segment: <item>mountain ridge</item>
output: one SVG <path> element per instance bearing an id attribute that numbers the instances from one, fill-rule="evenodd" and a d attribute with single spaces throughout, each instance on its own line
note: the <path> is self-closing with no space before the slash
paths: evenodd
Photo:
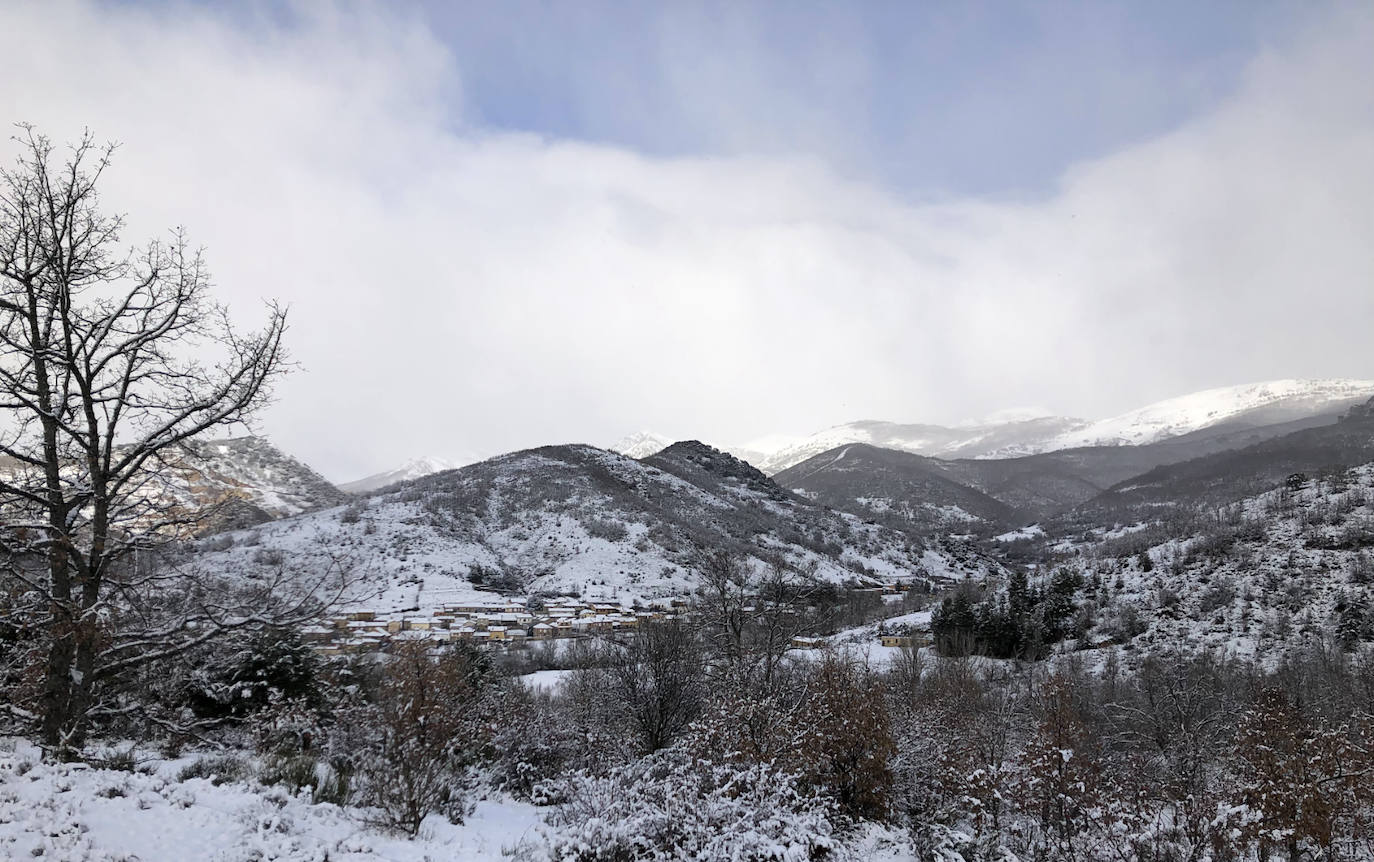
<path id="1" fill-rule="evenodd" d="M 1228 432 L 1298 420 L 1319 415 L 1335 416 L 1348 407 L 1374 396 L 1374 380 L 1316 378 L 1276 380 L 1207 389 L 1160 401 L 1104 419 L 1088 420 L 1056 416 L 1024 417 L 948 426 L 930 423 L 902 423 L 868 420 L 840 424 L 800 438 L 779 435 L 728 448 L 772 476 L 809 458 L 847 444 L 862 443 L 944 459 L 1005 459 L 1075 448 L 1102 446 L 1145 445 L 1225 427 Z"/>
<path id="2" fill-rule="evenodd" d="M 926 540 L 797 498 L 752 466 L 706 444 L 686 440 L 642 461 L 584 444 L 548 446 L 498 456 L 478 464 L 422 477 L 340 506 L 266 524 L 202 543 L 207 562 L 251 573 L 257 567 L 293 562 L 308 570 L 335 553 L 349 555 L 386 603 L 401 607 L 421 606 L 486 589 L 648 598 L 694 591 L 701 548 L 722 549 L 740 555 L 755 571 L 776 564 L 812 573 L 822 582 L 873 584 L 902 577 L 943 583 L 987 574 L 998 566 L 969 547 L 947 538 Z"/>

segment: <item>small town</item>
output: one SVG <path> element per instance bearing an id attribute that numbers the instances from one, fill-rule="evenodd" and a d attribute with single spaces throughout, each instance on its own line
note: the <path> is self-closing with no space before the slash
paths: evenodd
<path id="1" fill-rule="evenodd" d="M 646 623 L 664 621 L 689 614 L 690 602 L 687 597 L 660 598 L 628 604 L 566 596 L 537 600 L 515 594 L 508 597 L 444 602 L 433 609 L 385 610 L 361 608 L 345 611 L 301 630 L 301 639 L 321 658 L 389 651 L 396 644 L 419 641 L 436 646 L 456 642 L 467 642 L 498 649 L 518 647 L 527 643 L 590 637 L 603 637 L 633 630 Z M 868 640 L 887 648 L 921 647 L 930 645 L 929 633 L 908 625 L 892 631 L 881 624 Z M 898 600 L 912 588 L 910 582 L 900 581 L 858 591 L 878 593 L 889 602 Z M 797 635 L 791 638 L 790 648 L 801 650 L 823 649 L 830 641 L 827 637 Z"/>
<path id="2" fill-rule="evenodd" d="M 681 615 L 688 605 L 682 598 L 652 600 L 647 606 L 629 606 L 561 598 L 544 605 L 542 610 L 534 611 L 523 597 L 447 603 L 430 612 L 382 612 L 371 610 L 355 610 L 302 630 L 302 638 L 321 657 L 383 651 L 394 643 L 418 640 L 438 644 L 462 640 L 495 646 L 511 646 L 531 640 L 547 640 L 606 634 L 633 629 L 646 621 L 660 621 Z"/>

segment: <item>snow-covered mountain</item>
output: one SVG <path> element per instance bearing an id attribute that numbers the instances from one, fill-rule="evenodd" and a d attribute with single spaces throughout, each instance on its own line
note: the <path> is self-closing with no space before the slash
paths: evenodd
<path id="1" fill-rule="evenodd" d="M 930 424 L 906 424 L 872 420 L 855 422 L 833 427 L 802 438 L 771 436 L 730 449 L 771 475 L 836 447 L 859 443 L 932 457 L 953 458 L 1009 457 L 1045 451 L 1051 441 L 1088 425 L 1084 420 L 1051 416 L 976 423 L 952 427 Z"/>
<path id="2" fill-rule="evenodd" d="M 1374 396 L 1374 380 L 1317 379 L 1313 380 L 1282 380 L 1212 389 L 1162 401 L 1106 419 L 1091 421 L 1053 416 L 973 423 L 956 426 L 863 421 L 836 426 L 805 437 L 771 436 L 729 450 L 772 475 L 836 447 L 860 443 L 932 457 L 978 459 L 1009 458 L 1089 446 L 1142 445 L 1206 431 L 1272 425 L 1319 415 L 1334 416 L 1348 407 Z"/>
<path id="3" fill-rule="evenodd" d="M 700 548 L 730 549 L 758 569 L 775 561 L 814 572 L 826 581 L 869 583 L 906 576 L 941 582 L 985 574 L 996 567 L 964 544 L 949 539 L 927 541 L 810 503 L 782 489 L 752 466 L 701 443 L 683 441 L 643 461 L 584 445 L 551 446 L 502 456 L 474 465 L 417 479 L 342 506 L 217 537 L 206 544 L 206 563 L 251 573 L 254 567 L 294 560 L 304 571 L 316 568 L 332 555 L 347 555 L 379 606 L 426 607 L 483 589 L 566 592 L 625 599 L 684 593 L 696 588 Z"/>
<path id="4" fill-rule="evenodd" d="M 248 436 L 218 440 L 190 441 L 165 452 L 156 466 L 157 480 L 140 483 L 139 497 L 156 501 L 159 508 L 195 520 L 197 532 L 209 532 L 258 523 L 337 505 L 347 500 L 349 496 L 304 463 L 283 452 L 262 437 Z M 15 469 L 13 462 L 0 460 L 0 474 Z"/>
<path id="5" fill-rule="evenodd" d="M 348 498 L 345 494 L 304 463 L 286 454 L 261 437 L 247 436 L 230 439 L 192 442 L 169 454 L 162 475 L 165 481 L 155 485 L 164 501 L 192 513 L 216 509 L 212 518 L 201 525 L 202 530 L 209 532 L 286 517 L 339 504 Z"/>
<path id="6" fill-rule="evenodd" d="M 217 497 L 234 496 L 253 504 L 274 517 L 283 517 L 337 504 L 346 498 L 339 490 L 307 465 L 282 451 L 262 437 L 247 436 L 238 438 L 191 443 L 188 455 L 176 463 L 187 479 L 189 489 L 201 499 L 210 500 Z"/>
<path id="7" fill-rule="evenodd" d="M 863 444 L 850 444 L 790 467 L 773 477 L 780 485 L 817 502 L 903 529 L 921 531 L 948 530 L 967 532 L 980 528 L 1004 529 L 1008 526 L 1020 526 L 1014 507 L 983 492 L 961 476 L 948 474 L 945 468 L 952 463 L 905 452 Z"/>
<path id="8" fill-rule="evenodd" d="M 674 440 L 663 435 L 648 431 L 640 431 L 626 436 L 610 446 L 610 450 L 636 459 L 642 459 L 658 453 L 672 444 Z"/>
<path id="9" fill-rule="evenodd" d="M 1290 379 L 1211 389 L 1162 401 L 1061 434 L 1049 443 L 1052 449 L 1089 446 L 1138 445 L 1156 442 L 1224 424 L 1242 423 L 1254 426 L 1279 423 L 1322 413 L 1334 413 L 1374 396 L 1374 380 L 1327 379 L 1306 380 Z"/>
<path id="10" fill-rule="evenodd" d="M 401 482 L 416 479 L 439 472 L 457 468 L 460 464 L 446 459 L 430 456 L 413 459 L 397 468 L 370 475 L 361 479 L 338 485 L 339 489 L 352 494 L 365 494 Z"/>

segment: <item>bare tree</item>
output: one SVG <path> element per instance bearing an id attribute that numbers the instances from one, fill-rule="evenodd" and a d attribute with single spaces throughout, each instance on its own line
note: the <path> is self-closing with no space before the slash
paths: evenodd
<path id="1" fill-rule="evenodd" d="M 743 556 L 724 550 L 700 551 L 694 564 L 702 582 L 697 594 L 696 609 L 708 639 L 718 659 L 718 669 L 734 676 L 741 683 L 772 685 L 783 656 L 791 647 L 794 638 L 804 630 L 807 620 L 805 612 L 817 588 L 813 573 L 796 571 L 780 563 L 773 563 L 757 575 Z"/>
<path id="2" fill-rule="evenodd" d="M 700 713 L 706 694 L 700 645 L 694 631 L 677 618 L 658 622 L 646 621 L 630 634 L 612 645 L 613 651 L 606 672 L 615 710 L 630 723 L 643 750 L 650 753 L 670 745 Z"/>
<path id="3" fill-rule="evenodd" d="M 268 398 L 272 382 L 288 368 L 282 342 L 286 310 L 270 304 L 264 328 L 245 335 L 231 326 L 226 309 L 211 300 L 205 262 L 180 231 L 135 250 L 122 247 L 123 218 L 101 212 L 97 189 L 115 148 L 97 145 L 88 132 L 63 155 L 33 128 L 22 125 L 16 139 L 22 153 L 11 167 L 0 170 L 0 447 L 0 563 L 23 596 L 24 624 L 39 633 L 42 652 L 37 714 L 44 744 L 66 752 L 82 744 L 93 693 L 100 680 L 206 641 L 218 631 L 264 619 L 271 609 L 209 598 L 203 587 L 153 567 L 149 549 L 189 533 L 200 515 L 171 493 L 169 473 L 186 443 L 224 426 L 247 422 Z M 136 638 L 120 637 L 120 619 L 147 614 Z M 168 614 L 155 614 L 148 601 L 181 605 Z"/>

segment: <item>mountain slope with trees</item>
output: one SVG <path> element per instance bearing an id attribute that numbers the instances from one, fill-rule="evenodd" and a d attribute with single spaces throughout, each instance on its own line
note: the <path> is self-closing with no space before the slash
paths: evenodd
<path id="1" fill-rule="evenodd" d="M 643 461 L 584 445 L 551 446 L 500 456 L 478 464 L 417 479 L 342 506 L 203 541 L 212 564 L 233 567 L 269 566 L 283 559 L 309 560 L 328 551 L 349 556 L 368 583 L 382 589 L 397 606 L 427 603 L 463 590 L 547 591 L 625 597 L 684 594 L 697 588 L 702 550 L 724 551 L 744 557 L 757 572 L 774 565 L 809 574 L 824 582 L 873 584 L 899 578 L 944 584 L 996 568 L 961 541 L 923 539 L 814 504 L 787 491 L 747 463 L 700 443 L 683 441 Z"/>

